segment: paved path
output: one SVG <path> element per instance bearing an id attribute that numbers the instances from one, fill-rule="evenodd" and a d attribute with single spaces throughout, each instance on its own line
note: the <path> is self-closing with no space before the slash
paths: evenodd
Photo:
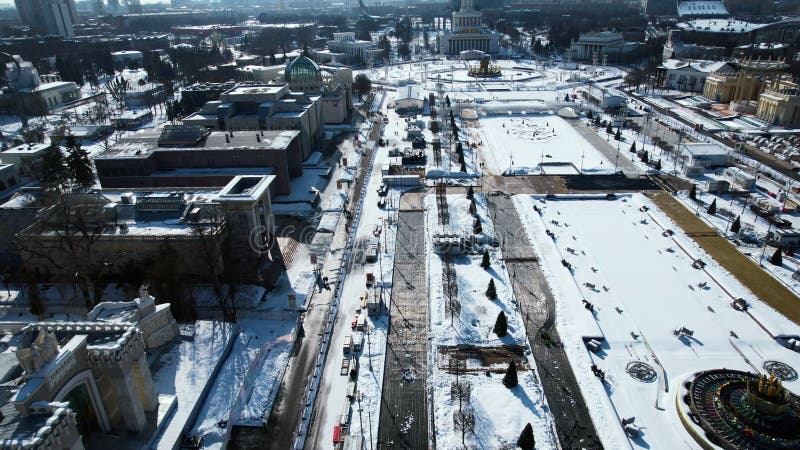
<path id="1" fill-rule="evenodd" d="M 495 231 L 501 244 L 515 297 L 519 302 L 525 322 L 528 337 L 549 407 L 554 417 L 559 441 L 563 449 L 598 449 L 602 448 L 570 364 L 562 347 L 554 324 L 555 316 L 555 303 L 541 268 L 535 258 L 535 252 L 526 235 L 511 198 L 505 195 L 489 196 L 489 206 L 494 219 Z M 546 344 L 543 336 L 548 336 L 552 343 Z"/>
<path id="2" fill-rule="evenodd" d="M 383 385 L 383 391 L 378 434 L 378 449 L 399 449 L 422 450 L 429 447 L 427 398 L 426 391 L 427 369 L 427 290 L 424 235 L 424 211 L 416 209 L 401 209 L 399 215 L 388 340 Z M 402 197 L 420 197 L 400 202 L 401 206 L 413 207 L 421 204 L 421 194 L 407 194 Z"/>
<path id="3" fill-rule="evenodd" d="M 602 138 L 590 127 L 585 124 L 582 120 L 573 120 L 569 122 L 577 132 L 583 136 L 587 140 L 599 151 L 604 155 L 609 162 L 616 164 L 618 170 L 629 176 L 639 176 L 643 172 L 629 160 L 626 156 L 620 153 L 628 150 L 621 147 L 619 153 L 617 149 Z"/>
<path id="4" fill-rule="evenodd" d="M 487 194 L 497 192 L 515 194 L 566 194 L 570 193 L 577 194 L 642 191 L 643 190 L 660 190 L 660 187 L 649 178 L 644 176 L 630 177 L 623 174 L 610 175 L 534 175 L 509 177 L 499 176 L 485 176 L 481 178 L 482 188 L 476 188 L 476 192 L 481 192 Z"/>

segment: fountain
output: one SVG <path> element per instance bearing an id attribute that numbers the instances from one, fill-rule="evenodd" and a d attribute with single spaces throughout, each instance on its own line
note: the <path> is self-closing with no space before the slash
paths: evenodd
<path id="1" fill-rule="evenodd" d="M 470 66 L 468 72 L 469 77 L 482 78 L 490 78 L 497 77 L 501 76 L 501 68 L 497 65 L 490 65 L 490 61 L 488 57 L 484 57 L 480 62 L 478 66 Z"/>
<path id="2" fill-rule="evenodd" d="M 768 376 L 724 369 L 701 372 L 685 383 L 682 397 L 677 401 L 683 424 L 701 446 L 707 448 L 710 443 L 726 449 L 800 449 L 800 398 L 784 388 L 780 379 L 774 373 Z"/>

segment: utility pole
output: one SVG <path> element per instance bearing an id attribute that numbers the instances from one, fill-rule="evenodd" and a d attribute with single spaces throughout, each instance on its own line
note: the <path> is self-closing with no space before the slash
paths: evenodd
<path id="1" fill-rule="evenodd" d="M 363 435 L 363 430 L 362 411 L 361 400 L 363 396 L 363 392 L 358 392 L 357 398 L 358 402 L 359 420 L 360 428 L 363 437 Z M 359 447 L 359 448 L 363 450 L 363 438 L 362 436 L 362 438 Z"/>

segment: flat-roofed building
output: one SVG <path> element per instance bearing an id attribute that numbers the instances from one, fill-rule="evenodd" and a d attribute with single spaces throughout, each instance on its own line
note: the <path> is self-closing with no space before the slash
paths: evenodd
<path id="1" fill-rule="evenodd" d="M 685 162 L 686 167 L 693 166 L 706 168 L 728 166 L 728 154 L 726 150 L 719 145 L 711 143 L 684 143 L 681 147 L 681 157 Z"/>
<path id="2" fill-rule="evenodd" d="M 366 62 L 369 55 L 369 51 L 375 48 L 373 41 L 356 40 L 354 32 L 339 32 L 333 34 L 333 40 L 327 41 L 329 52 L 347 55 L 346 60 L 350 63 L 362 63 Z"/>
<path id="3" fill-rule="evenodd" d="M 134 188 L 213 187 L 224 186 L 238 175 L 271 175 L 275 178 L 270 183 L 273 195 L 290 194 L 290 179 L 302 175 L 302 154 L 299 130 L 289 130 L 211 131 L 199 125 L 168 125 L 162 130 L 143 130 L 121 140 L 110 149 L 94 158 L 96 168 L 101 185 L 105 188 Z"/>
<path id="4" fill-rule="evenodd" d="M 242 282 L 271 286 L 284 267 L 275 239 L 271 200 L 271 184 L 277 177 L 270 175 L 236 175 L 222 189 L 178 189 L 114 190 L 106 189 L 68 195 L 52 205 L 39 210 L 33 223 L 16 234 L 22 265 L 40 275 L 40 281 L 64 282 L 74 280 L 75 272 L 89 270 L 99 264 L 108 276 L 122 276 L 131 268 L 144 268 L 155 259 L 163 257 L 166 245 L 174 256 L 171 269 L 177 279 L 192 282 L 212 282 L 217 275 L 233 269 Z M 87 234 L 81 230 L 92 230 Z"/>
<path id="5" fill-rule="evenodd" d="M 214 130 L 295 130 L 299 131 L 303 160 L 313 152 L 321 141 L 323 124 L 321 94 L 304 93 L 292 91 L 288 84 L 241 84 L 221 94 L 219 100 L 206 103 L 200 111 L 183 119 L 183 123 L 189 125 L 199 125 Z"/>

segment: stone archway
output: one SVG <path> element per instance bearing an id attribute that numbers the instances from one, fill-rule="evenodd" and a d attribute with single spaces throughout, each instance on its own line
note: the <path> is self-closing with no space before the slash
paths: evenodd
<path id="1" fill-rule="evenodd" d="M 111 431 L 110 422 L 90 369 L 75 374 L 59 391 L 53 399 L 56 402 L 70 402 L 70 407 L 77 415 L 78 426 L 82 435 L 84 432 L 84 427 L 88 431 L 100 431 L 107 432 Z"/>

